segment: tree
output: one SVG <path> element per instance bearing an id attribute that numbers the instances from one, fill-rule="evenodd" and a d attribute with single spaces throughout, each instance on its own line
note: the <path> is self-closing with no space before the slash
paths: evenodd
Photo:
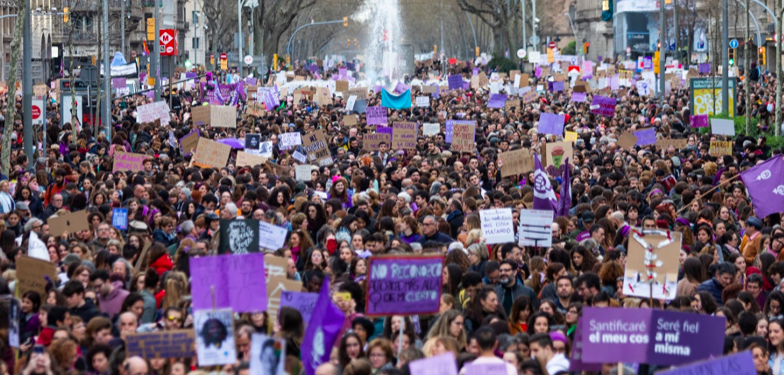
<path id="1" fill-rule="evenodd" d="M 219 0 L 198 0 L 197 5 L 201 6 L 204 12 L 204 21 L 207 27 L 206 33 L 206 37 L 209 42 L 208 48 L 211 54 L 216 54 L 233 48 L 234 39 L 234 34 L 237 30 L 237 8 L 231 5 L 236 3 L 227 2 Z"/>
<path id="2" fill-rule="evenodd" d="M 274 54 L 278 53 L 281 36 L 290 28 L 295 18 L 304 10 L 316 4 L 316 0 L 257 0 L 259 5 L 253 8 L 254 24 L 254 51 L 261 51 L 267 63 L 271 62 Z"/>
<path id="3" fill-rule="evenodd" d="M 518 1 L 496 0 L 456 0 L 461 9 L 470 13 L 477 17 L 490 27 L 493 33 L 493 39 L 496 51 L 517 51 L 519 44 L 515 35 L 515 30 L 519 29 L 519 15 L 521 11 Z"/>
<path id="4" fill-rule="evenodd" d="M 8 100 L 5 117 L 5 124 L 2 143 L 2 151 L 0 154 L 0 172 L 7 176 L 9 172 L 10 164 L 11 138 L 15 121 L 16 109 L 16 80 L 17 66 L 19 61 L 20 47 L 26 13 L 25 0 L 19 0 L 16 5 L 18 11 L 14 28 L 14 34 L 11 46 L 11 57 L 8 81 Z"/>

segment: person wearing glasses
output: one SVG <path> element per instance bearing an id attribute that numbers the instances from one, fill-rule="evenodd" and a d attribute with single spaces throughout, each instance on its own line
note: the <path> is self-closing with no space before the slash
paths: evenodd
<path id="1" fill-rule="evenodd" d="M 426 242 L 433 241 L 441 243 L 450 243 L 454 241 L 449 236 L 438 231 L 437 222 L 435 217 L 431 215 L 424 217 L 422 231 L 423 236 L 418 242 L 424 245 Z"/>
<path id="2" fill-rule="evenodd" d="M 143 325 L 138 328 L 137 332 L 142 333 L 177 330 L 182 328 L 184 319 L 182 311 L 175 307 L 169 307 L 164 310 L 161 318 L 159 321 Z"/>

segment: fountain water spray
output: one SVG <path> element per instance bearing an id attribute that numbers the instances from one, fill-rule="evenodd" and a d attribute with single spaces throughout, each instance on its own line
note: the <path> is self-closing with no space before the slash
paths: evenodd
<path id="1" fill-rule="evenodd" d="M 398 0 L 365 0 L 357 12 L 351 16 L 354 21 L 366 24 L 368 32 L 368 45 L 363 52 L 365 60 L 365 73 L 367 81 L 371 84 L 387 85 L 403 75 L 398 67 L 398 59 L 401 39 L 403 35 Z"/>

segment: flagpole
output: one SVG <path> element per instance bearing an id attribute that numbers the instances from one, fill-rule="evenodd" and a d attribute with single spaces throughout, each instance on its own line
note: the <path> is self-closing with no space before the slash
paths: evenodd
<path id="1" fill-rule="evenodd" d="M 704 193 L 701 194 L 701 196 L 704 196 L 718 189 L 722 184 L 721 182 L 714 187 Z M 728 183 L 738 178 L 741 174 L 739 173 L 729 179 L 724 181 L 723 183 Z M 678 214 L 688 207 L 688 205 L 684 205 L 681 209 L 676 212 L 676 214 Z"/>

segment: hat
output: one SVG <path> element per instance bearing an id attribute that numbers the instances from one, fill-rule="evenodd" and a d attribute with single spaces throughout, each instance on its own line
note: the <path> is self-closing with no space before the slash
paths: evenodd
<path id="1" fill-rule="evenodd" d="M 29 209 L 28 204 L 24 202 L 17 202 L 16 205 L 16 209 L 19 210 L 24 211 L 28 211 Z"/>
<path id="2" fill-rule="evenodd" d="M 761 230 L 762 228 L 762 222 L 759 218 L 755 217 L 750 217 L 746 220 L 746 224 L 754 227 L 758 230 Z"/>
<path id="3" fill-rule="evenodd" d="M 207 224 L 211 223 L 211 222 L 219 219 L 219 217 L 213 212 L 208 212 L 205 216 L 205 224 Z"/>
<path id="4" fill-rule="evenodd" d="M 191 190 L 189 188 L 185 187 L 179 190 L 187 197 L 185 198 L 190 198 L 191 196 Z"/>
<path id="5" fill-rule="evenodd" d="M 148 226 L 142 221 L 134 220 L 129 223 L 130 229 L 136 231 L 146 231 L 148 230 Z"/>
<path id="6" fill-rule="evenodd" d="M 593 212 L 589 211 L 586 211 L 582 213 L 581 217 L 583 221 L 593 222 L 595 220 L 595 216 Z"/>
<path id="7" fill-rule="evenodd" d="M 568 345 L 568 341 L 566 337 L 562 332 L 558 331 L 551 331 L 549 334 L 553 342 L 554 341 L 560 341 Z"/>

